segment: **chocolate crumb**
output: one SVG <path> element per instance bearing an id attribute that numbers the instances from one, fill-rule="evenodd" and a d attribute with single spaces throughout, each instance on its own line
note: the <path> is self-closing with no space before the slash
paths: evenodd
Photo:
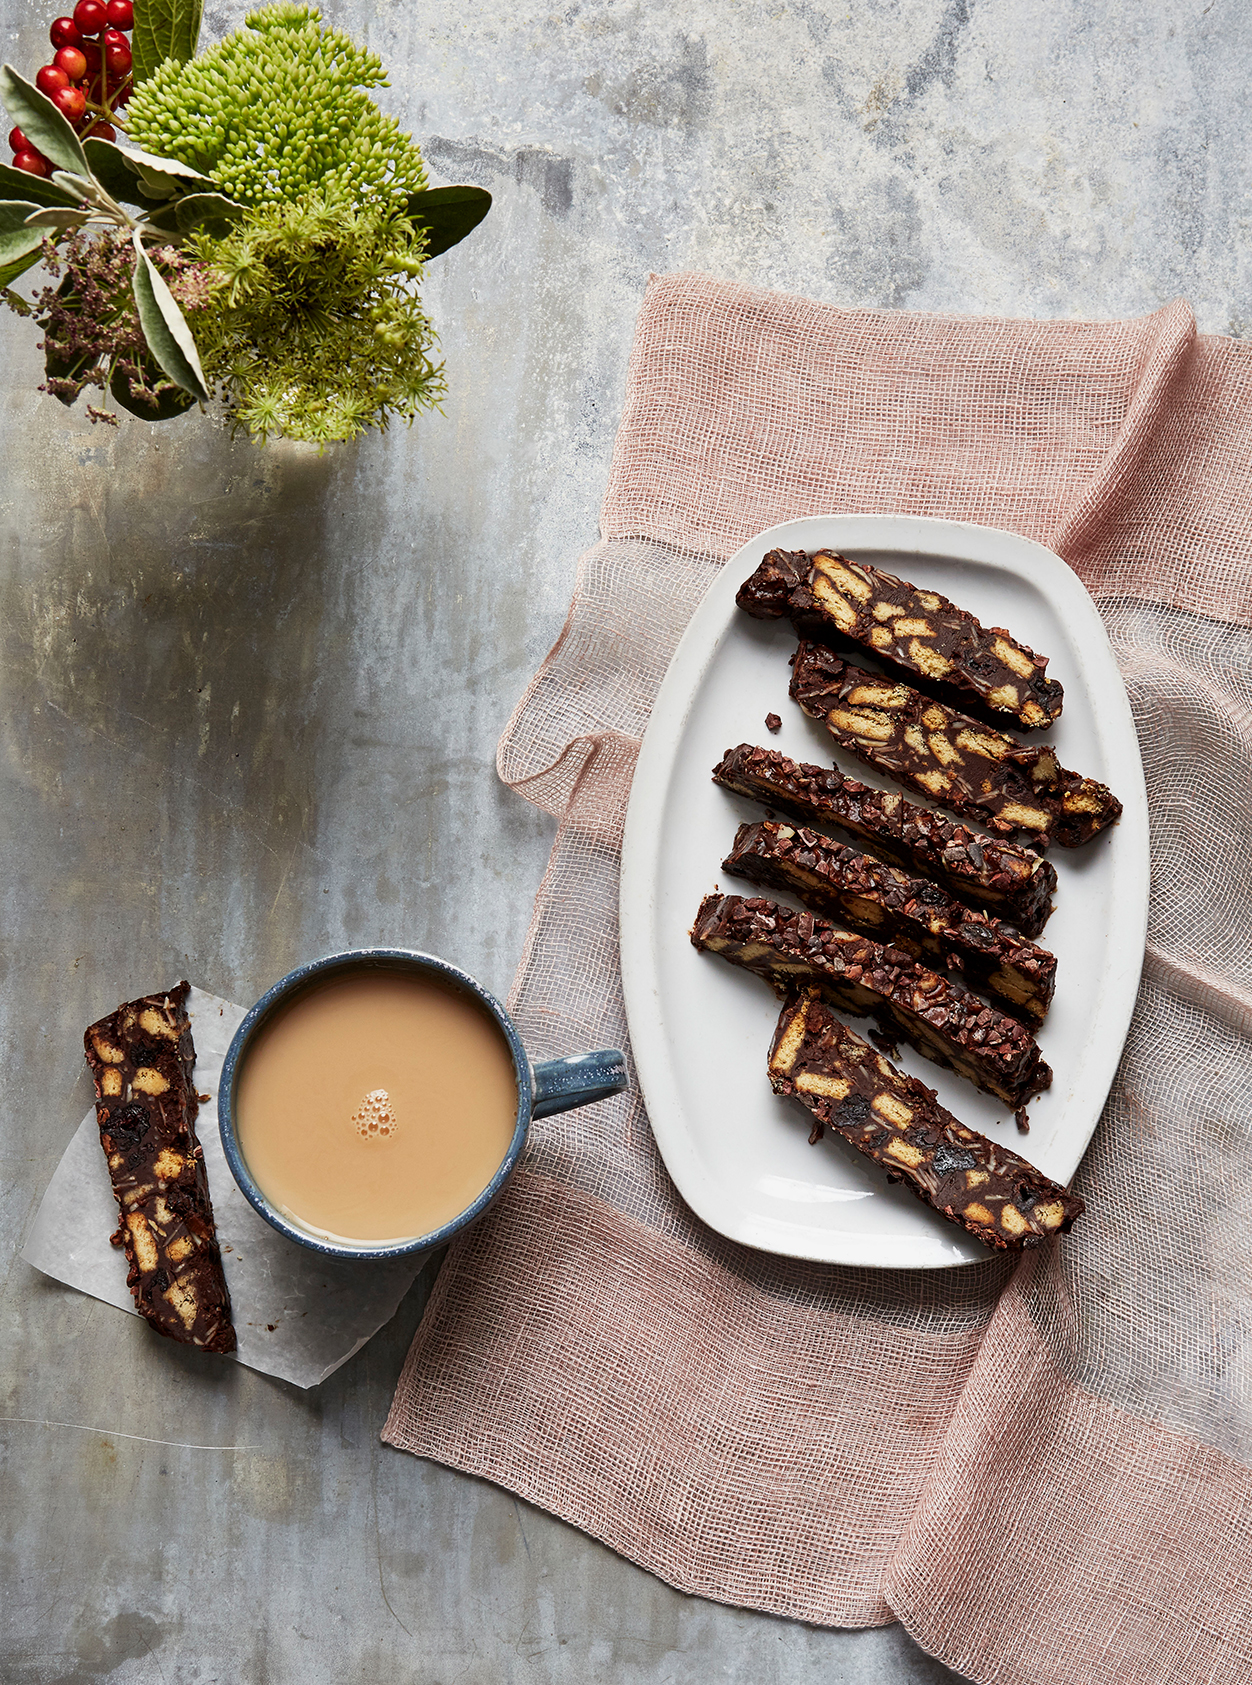
<path id="1" fill-rule="evenodd" d="M 1029 1132 L 1030 1127 L 1027 1109 L 1023 1106 L 1016 1111 L 1014 1115 L 1016 1124 L 1019 1131 L 1024 1134 Z"/>
<path id="2" fill-rule="evenodd" d="M 777 734 L 781 729 L 781 719 L 778 714 L 770 712 L 765 717 L 765 725 L 768 731 L 773 734 Z"/>

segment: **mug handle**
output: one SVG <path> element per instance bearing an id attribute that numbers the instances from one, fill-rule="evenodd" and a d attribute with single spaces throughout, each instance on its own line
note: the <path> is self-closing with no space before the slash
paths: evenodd
<path id="1" fill-rule="evenodd" d="M 609 1049 L 543 1062 L 532 1066 L 532 1118 L 541 1118 L 593 1103 L 625 1090 L 628 1086 L 625 1058 L 621 1051 Z"/>

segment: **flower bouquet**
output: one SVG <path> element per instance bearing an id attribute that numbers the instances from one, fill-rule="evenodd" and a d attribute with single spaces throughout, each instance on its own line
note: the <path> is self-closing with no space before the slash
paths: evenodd
<path id="1" fill-rule="evenodd" d="M 147 421 L 168 420 L 218 395 L 235 425 L 260 442 L 273 434 L 321 443 L 347 439 L 438 404 L 446 390 L 434 329 L 422 309 L 419 289 L 426 263 L 467 235 L 490 209 L 490 194 L 472 185 L 429 189 L 420 151 L 367 93 L 387 83 L 380 59 L 322 23 L 315 7 L 283 0 L 248 16 L 246 26 L 196 57 L 201 1 L 81 0 L 72 14 L 52 23 L 53 58 L 30 83 L 9 65 L 0 70 L 0 94 L 13 120 L 11 165 L 0 164 L 0 283 L 9 306 L 42 328 L 46 391 L 69 405 L 90 387 Z M 51 282 L 28 302 L 11 283 L 41 262 Z M 87 406 L 91 420 L 118 423 L 104 402 Z"/>

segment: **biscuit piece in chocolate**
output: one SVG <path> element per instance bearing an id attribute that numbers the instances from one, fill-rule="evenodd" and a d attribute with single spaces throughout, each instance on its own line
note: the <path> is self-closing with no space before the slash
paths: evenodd
<path id="1" fill-rule="evenodd" d="M 805 828 L 766 821 L 739 827 L 731 852 L 723 862 L 723 870 L 760 885 L 792 892 L 817 911 L 871 935 L 933 965 L 958 970 L 969 985 L 989 995 L 1009 1014 L 1037 1027 L 1046 1016 L 1055 988 L 1056 956 L 982 913 L 963 906 L 930 880 L 912 876 Z"/>
<path id="2" fill-rule="evenodd" d="M 1032 1036 L 1021 1023 L 954 985 L 901 950 L 848 931 L 811 912 L 800 912 L 764 899 L 711 895 L 702 901 L 690 936 L 693 943 L 765 978 L 780 994 L 815 986 L 831 1004 L 850 1013 L 877 1018 L 888 1034 L 904 1039 L 937 1064 L 951 1068 L 1014 1109 L 1052 1084 L 1052 1073 Z"/>
<path id="3" fill-rule="evenodd" d="M 823 645 L 804 642 L 793 657 L 792 698 L 812 717 L 823 720 L 836 742 L 869 765 L 995 833 L 1045 850 L 1053 841 L 1067 847 L 1081 846 L 1119 818 L 1123 806 L 1105 785 L 1062 768 L 1051 745 L 1023 746 L 995 729 L 926 696 L 907 685 L 848 664 Z"/>
<path id="4" fill-rule="evenodd" d="M 769 1058 L 769 1076 L 775 1092 L 798 1101 L 815 1120 L 810 1140 L 817 1141 L 827 1125 L 894 1179 L 904 1181 L 918 1198 L 995 1249 L 1016 1251 L 1038 1246 L 1052 1234 L 1068 1232 L 1086 1204 L 1007 1148 L 970 1129 L 939 1104 L 934 1091 L 898 1070 L 836 1017 L 813 989 L 790 999 L 780 1015 Z"/>
<path id="5" fill-rule="evenodd" d="M 780 752 L 744 743 L 727 751 L 711 776 L 725 788 L 810 824 L 841 829 L 890 862 L 944 885 L 952 894 L 1001 918 L 1033 938 L 1041 932 L 1051 912 L 1051 898 L 1058 884 L 1055 868 L 1041 856 L 1019 845 L 978 836 L 960 823 L 895 793 L 873 789 L 835 769 L 794 762 Z"/>
<path id="6" fill-rule="evenodd" d="M 789 618 L 800 636 L 867 651 L 897 675 L 916 682 L 955 705 L 998 719 L 1010 719 L 1026 730 L 1046 727 L 1060 715 L 1063 699 L 1062 685 L 1046 676 L 1047 661 L 1002 628 L 984 628 L 977 618 L 938 593 L 906 582 L 865 562 L 853 561 L 828 550 L 809 554 L 773 550 L 740 589 L 736 601 L 744 611 L 756 618 Z"/>
<path id="7" fill-rule="evenodd" d="M 218 1353 L 235 1351 L 236 1340 L 214 1223 L 202 1151 L 193 1128 L 199 1105 L 192 1078 L 196 1054 L 185 1004 L 191 987 L 185 980 L 171 990 L 127 1003 L 86 1030 L 85 1049 L 97 1092 L 97 1121 L 121 1218 L 113 1242 L 124 1247 L 130 1267 L 128 1278 L 138 1312 L 162 1335 Z"/>

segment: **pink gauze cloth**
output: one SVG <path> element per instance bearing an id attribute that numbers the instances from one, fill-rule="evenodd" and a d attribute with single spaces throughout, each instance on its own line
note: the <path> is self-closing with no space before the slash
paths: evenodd
<path id="1" fill-rule="evenodd" d="M 923 1647 L 975 1680 L 1041 1685 L 1252 1681 L 1252 949 L 1247 912 L 1252 874 L 1252 348 L 1198 332 L 1182 301 L 1133 322 L 1039 322 L 851 311 L 684 274 L 652 279 L 642 308 L 598 544 L 582 559 L 568 623 L 508 724 L 498 755 L 502 778 L 561 821 L 510 1004 L 534 1057 L 628 1043 L 616 947 L 619 844 L 635 756 L 656 690 L 687 620 L 722 563 L 756 531 L 788 518 L 831 512 L 921 513 L 1011 528 L 1060 552 L 1098 601 L 1133 702 L 1150 794 L 1154 874 L 1146 966 L 1126 1054 L 1076 1185 L 1090 1212 L 1058 1246 L 949 1272 L 880 1272 L 791 1261 L 729 1243 L 692 1216 L 667 1179 L 637 1093 L 541 1122 L 505 1198 L 450 1253 L 405 1365 L 383 1436 L 392 1444 L 503 1484 L 689 1592 L 813 1622 L 854 1626 L 901 1620 Z"/>

